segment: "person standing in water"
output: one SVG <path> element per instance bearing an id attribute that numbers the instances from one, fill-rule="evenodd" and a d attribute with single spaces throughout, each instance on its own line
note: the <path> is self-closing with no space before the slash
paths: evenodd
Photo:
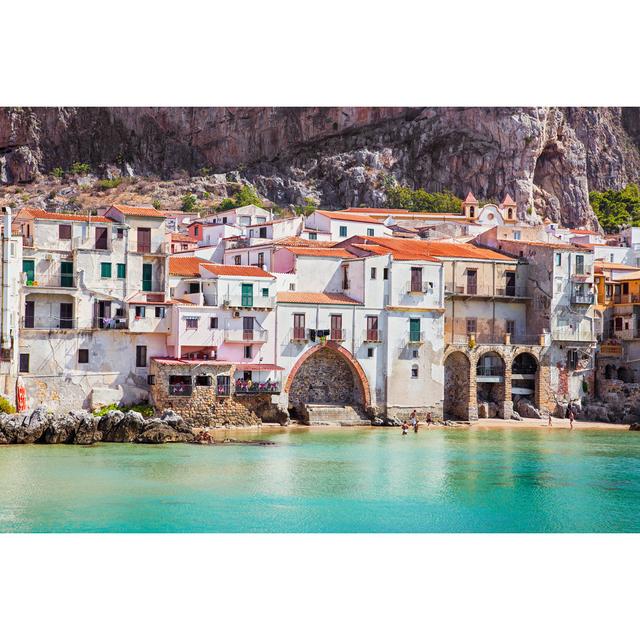
<path id="1" fill-rule="evenodd" d="M 417 413 L 415 409 L 411 412 L 410 418 L 410 422 L 413 428 L 414 432 L 414 433 L 418 433 L 418 424 Z"/>
<path id="2" fill-rule="evenodd" d="M 407 435 L 408 431 L 408 423 L 405 421 L 402 425 L 402 436 Z"/>
<path id="3" fill-rule="evenodd" d="M 574 429 L 573 428 L 574 418 L 574 413 L 572 409 L 570 408 L 567 416 L 569 420 L 570 424 L 570 430 Z"/>
<path id="4" fill-rule="evenodd" d="M 429 428 L 433 423 L 432 416 L 431 412 L 428 412 L 426 418 L 427 427 Z"/>

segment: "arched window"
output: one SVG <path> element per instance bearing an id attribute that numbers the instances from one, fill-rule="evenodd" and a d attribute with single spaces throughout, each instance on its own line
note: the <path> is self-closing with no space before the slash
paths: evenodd
<path id="1" fill-rule="evenodd" d="M 508 211 L 508 217 L 510 220 L 513 216 L 513 212 L 512 208 L 509 208 Z"/>
<path id="2" fill-rule="evenodd" d="M 475 207 L 473 206 L 470 207 L 470 213 L 472 217 L 475 213 Z"/>
<path id="3" fill-rule="evenodd" d="M 411 369 L 411 378 L 415 379 L 419 378 L 418 377 L 419 370 L 418 365 L 413 365 Z"/>

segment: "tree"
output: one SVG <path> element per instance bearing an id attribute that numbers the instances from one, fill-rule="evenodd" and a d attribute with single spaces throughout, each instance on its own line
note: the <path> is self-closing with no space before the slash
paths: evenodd
<path id="1" fill-rule="evenodd" d="M 304 205 L 297 205 L 293 208 L 297 216 L 307 216 L 314 212 L 318 208 L 318 203 L 315 199 L 307 196 L 304 200 Z"/>
<path id="2" fill-rule="evenodd" d="M 602 227 L 609 232 L 616 232 L 625 226 L 634 225 L 640 225 L 640 189 L 637 184 L 631 183 L 621 190 L 592 191 L 589 195 L 590 203 Z"/>
<path id="3" fill-rule="evenodd" d="M 263 206 L 263 202 L 254 189 L 249 185 L 243 185 L 239 191 L 235 194 L 233 198 L 224 198 L 216 210 L 223 211 L 249 205 Z"/>
<path id="4" fill-rule="evenodd" d="M 445 213 L 459 212 L 462 207 L 462 201 L 449 191 L 430 193 L 422 189 L 415 190 L 398 185 L 387 186 L 386 191 L 387 207 L 392 208 L 407 209 L 410 211 L 419 211 Z"/>
<path id="5" fill-rule="evenodd" d="M 190 193 L 191 194 L 185 194 L 182 198 L 181 210 L 184 212 L 192 212 L 196 210 L 197 206 L 197 199 L 195 195 Z"/>

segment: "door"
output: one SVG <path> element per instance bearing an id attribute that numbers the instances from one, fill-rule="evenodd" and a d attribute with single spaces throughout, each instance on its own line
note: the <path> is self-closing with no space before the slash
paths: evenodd
<path id="1" fill-rule="evenodd" d="M 466 274 L 467 282 L 467 289 L 466 293 L 472 295 L 477 294 L 477 270 L 468 269 Z"/>
<path id="2" fill-rule="evenodd" d="M 26 280 L 27 284 L 32 284 L 35 280 L 35 264 L 34 260 L 23 260 L 23 271 L 26 275 Z"/>
<path id="3" fill-rule="evenodd" d="M 153 266 L 150 264 L 143 264 L 142 275 L 142 291 L 152 291 L 152 286 Z"/>
<path id="4" fill-rule="evenodd" d="M 418 267 L 411 267 L 411 292 L 420 292 L 422 289 L 422 269 Z"/>
<path id="5" fill-rule="evenodd" d="M 339 341 L 343 339 L 342 328 L 342 315 L 331 315 L 331 332 L 330 339 L 333 340 Z"/>
<path id="6" fill-rule="evenodd" d="M 60 303 L 60 316 L 59 324 L 60 328 L 68 329 L 73 328 L 73 303 Z"/>
<path id="7" fill-rule="evenodd" d="M 410 342 L 420 342 L 420 325 L 421 323 L 419 318 L 411 318 L 409 328 L 410 338 Z"/>
<path id="8" fill-rule="evenodd" d="M 100 250 L 108 250 L 108 229 L 105 227 L 95 227 L 95 249 Z"/>
<path id="9" fill-rule="evenodd" d="M 294 314 L 294 340 L 304 340 L 305 336 L 305 314 Z"/>
<path id="10" fill-rule="evenodd" d="M 243 317 L 243 340 L 253 340 L 254 334 L 254 317 Z"/>
<path id="11" fill-rule="evenodd" d="M 137 251 L 141 253 L 149 253 L 151 249 L 151 228 L 137 228 Z"/>
<path id="12" fill-rule="evenodd" d="M 34 328 L 35 324 L 35 303 L 32 301 L 25 301 L 25 307 L 24 328 Z"/>
<path id="13" fill-rule="evenodd" d="M 516 292 L 516 276 L 515 272 L 506 272 L 505 276 L 506 278 L 506 296 L 515 296 Z"/>
<path id="14" fill-rule="evenodd" d="M 378 341 L 378 316 L 367 316 L 367 341 L 373 342 Z"/>
<path id="15" fill-rule="evenodd" d="M 244 284 L 244 282 L 241 286 L 241 306 L 246 307 L 253 307 L 253 284 Z"/>
<path id="16" fill-rule="evenodd" d="M 61 262 L 61 287 L 73 287 L 73 262 Z"/>
<path id="17" fill-rule="evenodd" d="M 111 326 L 111 301 L 99 301 L 98 306 L 98 326 L 101 328 L 107 328 Z"/>

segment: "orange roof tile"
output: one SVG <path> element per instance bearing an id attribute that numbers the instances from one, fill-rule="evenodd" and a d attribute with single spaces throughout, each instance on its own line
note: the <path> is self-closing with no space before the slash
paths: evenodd
<path id="1" fill-rule="evenodd" d="M 588 235 L 595 234 L 593 235 L 598 235 L 597 233 L 592 230 L 584 229 L 569 229 L 567 230 L 574 234 Z"/>
<path id="2" fill-rule="evenodd" d="M 326 247 L 328 248 L 316 247 L 298 247 L 286 246 L 282 248 L 291 252 L 296 255 L 303 256 L 328 257 L 335 258 L 351 258 L 354 256 L 345 249 Z"/>
<path id="3" fill-rule="evenodd" d="M 207 264 L 203 264 L 204 268 L 215 275 L 222 276 L 263 277 L 274 278 L 273 275 L 256 266 L 226 265 L 207 262 Z"/>
<path id="4" fill-rule="evenodd" d="M 281 238 L 272 242 L 273 245 L 282 246 L 292 246 L 315 247 L 332 247 L 337 243 L 333 241 L 323 241 L 306 239 L 298 236 L 288 236 L 290 237 Z"/>
<path id="5" fill-rule="evenodd" d="M 343 212 L 345 211 L 338 212 L 322 210 L 317 210 L 313 213 L 316 213 L 332 219 L 350 221 L 364 222 L 370 224 L 383 224 L 382 222 L 366 215 L 362 214 L 358 214 L 351 212 Z"/>
<path id="6" fill-rule="evenodd" d="M 169 273 L 172 275 L 196 277 L 200 276 L 200 272 L 199 268 L 201 264 L 211 263 L 210 261 L 205 259 L 193 256 L 171 256 L 169 259 Z"/>
<path id="7" fill-rule="evenodd" d="M 337 293 L 294 292 L 279 292 L 277 295 L 277 301 L 280 303 L 319 304 L 344 305 L 359 305 L 361 303 L 343 294 Z"/>
<path id="8" fill-rule="evenodd" d="M 591 254 L 592 250 L 583 248 L 588 245 L 582 244 L 578 245 L 574 244 L 550 243 L 539 241 L 532 241 L 509 239 L 499 239 L 499 242 L 505 242 L 526 245 L 550 248 L 559 250 L 578 251 Z"/>
<path id="9" fill-rule="evenodd" d="M 411 213 L 406 209 L 382 208 L 358 207 L 350 207 L 341 211 L 345 212 L 349 212 L 358 213 L 356 212 L 368 213 L 389 214 L 389 215 L 401 213 Z"/>
<path id="10" fill-rule="evenodd" d="M 102 216 L 89 216 L 85 214 L 62 213 L 48 212 L 41 209 L 31 208 L 24 208 L 16 215 L 26 214 L 36 219 L 73 221 L 78 222 L 87 222 L 112 223 L 113 221 Z"/>
<path id="11" fill-rule="evenodd" d="M 467 243 L 463 243 L 436 241 L 423 241 L 427 247 L 427 251 L 432 255 L 438 257 L 464 258 L 509 261 L 514 261 L 512 257 L 502 254 L 490 249 L 483 248 Z"/>
<path id="12" fill-rule="evenodd" d="M 120 204 L 115 204 L 111 206 L 124 215 L 128 215 L 146 217 L 159 217 L 166 218 L 166 212 L 160 211 L 153 207 L 135 206 Z"/>
<path id="13" fill-rule="evenodd" d="M 609 262 L 603 259 L 596 259 L 594 262 L 595 267 L 604 270 L 627 270 L 634 271 L 639 269 L 639 267 L 620 263 Z"/>
<path id="14" fill-rule="evenodd" d="M 185 234 L 177 233 L 171 233 L 171 240 L 177 242 L 184 242 L 197 243 L 197 240 L 193 237 Z"/>

